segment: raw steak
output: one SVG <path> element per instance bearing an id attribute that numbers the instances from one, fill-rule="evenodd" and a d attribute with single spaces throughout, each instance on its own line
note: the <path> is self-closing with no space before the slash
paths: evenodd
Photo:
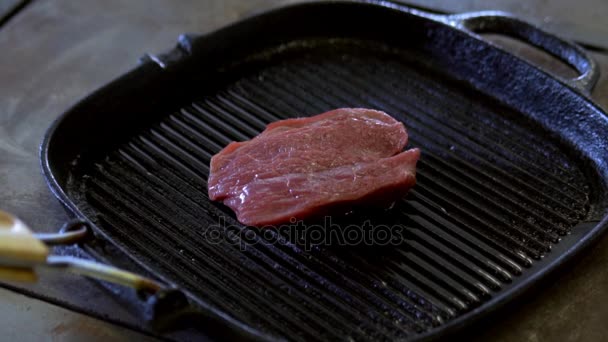
<path id="1" fill-rule="evenodd" d="M 373 205 L 388 204 L 404 195 L 415 183 L 415 167 L 420 154 L 418 148 L 402 152 L 408 138 L 404 125 L 385 113 L 373 110 L 344 108 L 333 110 L 313 117 L 283 120 L 269 124 L 263 132 L 249 141 L 231 143 L 212 158 L 208 186 L 210 199 L 222 202 L 233 210 L 241 223 L 254 226 L 273 225 L 288 222 L 293 218 L 302 219 L 342 211 L 363 204 Z"/>

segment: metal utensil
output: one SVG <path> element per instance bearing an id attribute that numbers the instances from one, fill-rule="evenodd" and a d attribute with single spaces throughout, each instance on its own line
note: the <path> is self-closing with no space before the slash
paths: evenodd
<path id="1" fill-rule="evenodd" d="M 55 234 L 35 234 L 25 223 L 9 213 L 0 210 L 0 279 L 19 281 L 37 281 L 36 269 L 45 268 L 57 271 L 73 273 L 121 285 L 152 294 L 156 293 L 167 286 L 154 280 L 114 267 L 93 261 L 74 257 L 52 255 L 48 245 L 61 245 L 77 243 L 88 235 L 88 228 L 82 225 L 74 230 L 66 231 Z"/>

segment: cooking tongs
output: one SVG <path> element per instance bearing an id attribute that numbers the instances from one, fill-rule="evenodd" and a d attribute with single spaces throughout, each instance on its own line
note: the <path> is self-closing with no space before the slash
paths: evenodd
<path id="1" fill-rule="evenodd" d="M 154 280 L 114 267 L 89 260 L 68 256 L 62 256 L 52 255 L 49 246 L 74 244 L 82 240 L 89 232 L 87 225 L 72 225 L 56 234 L 34 234 L 26 224 L 11 214 L 0 210 L 0 279 L 16 281 L 37 281 L 36 269 L 43 268 L 65 271 L 129 287 L 139 291 L 151 294 L 155 294 L 166 286 Z"/>
<path id="2" fill-rule="evenodd" d="M 73 257 L 52 255 L 49 246 L 74 244 L 82 241 L 91 233 L 87 225 L 80 222 L 73 224 L 67 224 L 58 234 L 34 234 L 28 226 L 16 217 L 6 212 L 0 210 L 0 279 L 15 281 L 37 281 L 36 270 L 42 268 L 65 271 L 112 283 L 129 287 L 148 295 L 145 305 L 144 318 L 152 328 L 158 331 L 165 331 L 180 327 L 180 325 L 191 326 L 207 325 L 214 328 L 215 333 L 222 333 L 226 336 L 233 336 L 239 340 L 267 340 L 269 339 L 245 326 L 235 330 L 233 325 L 229 325 L 224 318 L 215 318 L 207 313 L 191 306 L 185 294 L 177 288 L 165 285 L 151 279 L 114 267 L 89 260 Z"/>

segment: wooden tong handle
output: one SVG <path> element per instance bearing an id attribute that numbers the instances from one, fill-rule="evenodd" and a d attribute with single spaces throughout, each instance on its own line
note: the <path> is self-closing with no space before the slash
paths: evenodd
<path id="1" fill-rule="evenodd" d="M 21 221 L 12 215 L 0 210 L 0 278 L 9 280 L 26 281 L 36 281 L 36 276 L 32 268 L 36 265 L 45 263 L 49 254 L 49 250 L 47 246 L 36 238 L 28 227 Z"/>

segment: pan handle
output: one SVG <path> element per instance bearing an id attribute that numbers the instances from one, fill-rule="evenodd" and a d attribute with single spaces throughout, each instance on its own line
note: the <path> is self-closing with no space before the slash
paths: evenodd
<path id="1" fill-rule="evenodd" d="M 519 19 L 507 13 L 498 11 L 484 11 L 480 12 L 466 13 L 446 16 L 448 23 L 472 34 L 481 33 L 497 33 L 519 39 L 545 51 L 569 65 L 579 72 L 580 76 L 574 79 L 559 78 L 574 88 L 587 95 L 591 92 L 599 77 L 599 67 L 590 55 L 583 48 L 576 44 L 558 37 L 535 26 Z"/>

